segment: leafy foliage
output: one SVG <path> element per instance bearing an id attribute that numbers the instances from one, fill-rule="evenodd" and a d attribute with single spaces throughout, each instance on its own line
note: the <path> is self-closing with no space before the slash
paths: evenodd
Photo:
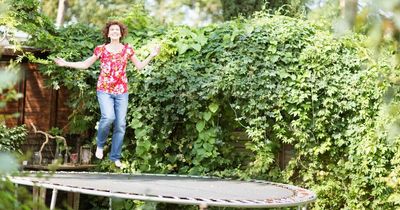
<path id="1" fill-rule="evenodd" d="M 380 206 L 392 207 L 385 201 L 391 193 L 383 178 L 388 175 L 393 154 L 381 136 L 376 136 L 374 132 L 376 115 L 382 100 L 387 83 L 378 83 L 381 72 L 388 71 L 388 64 L 383 61 L 376 63 L 372 58 L 372 53 L 364 46 L 362 37 L 350 37 L 336 38 L 307 22 L 284 17 L 260 17 L 249 20 L 238 20 L 196 30 L 185 27 L 176 27 L 166 32 L 164 50 L 170 53 L 167 60 L 162 57 L 142 74 L 131 78 L 131 99 L 129 115 L 129 125 L 135 132 L 134 138 L 128 137 L 129 141 L 124 150 L 125 159 L 132 160 L 131 169 L 150 172 L 203 174 L 212 173 L 290 182 L 312 188 L 318 193 L 319 199 L 315 205 L 317 209 L 343 208 L 358 209 L 372 209 Z M 243 159 L 237 160 L 231 156 L 237 151 L 229 146 L 234 142 L 228 134 L 238 129 L 244 129 L 251 140 L 245 147 L 251 154 L 249 164 Z M 292 144 L 295 149 L 295 155 L 286 169 L 281 172 L 275 157 L 282 143 Z M 135 155 L 131 152 L 134 147 Z"/>
<path id="2" fill-rule="evenodd" d="M 15 127 L 11 128 L 8 128 L 4 125 L 0 125 L 0 151 L 3 152 L 18 152 L 22 154 L 21 148 L 20 148 L 22 144 L 25 140 L 26 139 L 27 131 L 24 125 L 22 126 Z"/>
<path id="3" fill-rule="evenodd" d="M 81 133 L 87 129 L 91 123 L 93 124 L 95 118 L 99 117 L 98 106 L 96 100 L 86 100 L 89 98 L 96 99 L 96 90 L 90 87 L 95 83 L 99 69 L 97 64 L 88 70 L 65 69 L 61 70 L 53 65 L 49 65 L 43 71 L 44 75 L 52 75 L 52 80 L 48 82 L 56 89 L 57 89 L 63 86 L 70 90 L 70 97 L 74 99 L 68 105 L 74 110 L 69 120 L 70 125 L 69 128 L 71 133 Z M 84 24 L 77 24 L 60 30 L 59 35 L 52 40 L 54 53 L 48 58 L 62 57 L 68 60 L 75 61 L 79 61 L 85 59 L 93 54 L 93 50 L 96 45 L 101 43 L 102 39 L 101 35 L 97 32 L 95 28 L 83 25 Z"/>
<path id="4" fill-rule="evenodd" d="M 16 91 L 14 87 L 13 87 L 18 80 L 19 78 L 18 72 L 10 66 L 10 67 L 3 69 L 1 69 L 0 76 L 1 77 L 0 82 L 0 109 L 6 108 L 5 107 L 8 102 L 14 101 L 21 97 L 21 94 Z M 0 122 L 4 122 L 7 118 L 15 117 L 19 114 L 17 113 L 14 113 L 10 114 L 0 114 Z"/>
<path id="5" fill-rule="evenodd" d="M 55 30 L 53 25 L 49 18 L 38 12 L 39 4 L 38 0 L 29 0 L 17 1 L 7 0 L 10 9 L 8 10 L 0 20 L 0 25 L 4 25 L 12 29 L 16 28 L 21 31 L 29 32 L 31 41 L 37 44 L 48 39 L 48 37 L 54 34 Z M 14 39 L 11 38 L 12 44 L 17 44 Z"/>

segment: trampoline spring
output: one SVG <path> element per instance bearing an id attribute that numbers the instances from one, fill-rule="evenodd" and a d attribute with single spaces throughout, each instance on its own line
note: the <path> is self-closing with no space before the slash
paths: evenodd
<path id="1" fill-rule="evenodd" d="M 216 203 L 226 203 L 227 201 L 219 199 L 209 199 L 212 201 Z M 229 201 L 228 203 L 230 203 Z"/>
<path id="2" fill-rule="evenodd" d="M 228 203 L 232 203 L 232 200 L 225 199 L 221 200 L 224 201 Z"/>
<path id="3" fill-rule="evenodd" d="M 160 197 L 173 199 L 176 197 L 170 196 L 162 196 Z M 146 194 L 146 196 L 147 196 L 147 195 Z"/>
<path id="4" fill-rule="evenodd" d="M 144 196 L 151 197 L 162 197 L 164 196 L 154 195 L 148 194 Z M 129 194 L 138 195 L 138 194 L 129 193 Z"/>
<path id="5" fill-rule="evenodd" d="M 235 203 L 244 204 L 242 203 L 246 204 L 249 203 L 242 200 L 231 200 L 230 199 L 231 203 Z"/>
<path id="6" fill-rule="evenodd" d="M 195 200 L 200 201 L 204 201 L 204 199 L 200 198 L 194 198 Z"/>
<path id="7" fill-rule="evenodd" d="M 263 202 L 258 200 L 246 200 L 250 203 L 257 204 L 263 204 Z"/>
<path id="8" fill-rule="evenodd" d="M 244 200 L 236 200 L 239 202 L 248 204 L 251 203 L 256 203 L 254 201 Z"/>

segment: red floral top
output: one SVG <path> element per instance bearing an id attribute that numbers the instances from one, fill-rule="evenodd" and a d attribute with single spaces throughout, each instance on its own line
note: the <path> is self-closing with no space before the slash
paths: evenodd
<path id="1" fill-rule="evenodd" d="M 94 50 L 94 55 L 100 58 L 101 66 L 100 65 L 101 71 L 98 79 L 97 86 L 97 91 L 113 94 L 120 94 L 127 93 L 128 89 L 128 82 L 126 74 L 126 68 L 128 59 L 135 53 L 132 47 L 126 44 L 123 49 L 120 53 L 114 53 L 110 52 L 106 49 L 104 44 L 97 46 Z"/>

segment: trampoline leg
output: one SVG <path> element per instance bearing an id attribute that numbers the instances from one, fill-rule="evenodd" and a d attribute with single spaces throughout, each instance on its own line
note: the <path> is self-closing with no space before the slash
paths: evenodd
<path id="1" fill-rule="evenodd" d="M 46 188 L 41 187 L 33 186 L 32 190 L 33 190 L 32 194 L 34 205 L 33 210 L 40 210 L 39 207 L 39 203 L 41 202 L 45 203 L 46 193 Z"/>
<path id="2" fill-rule="evenodd" d="M 207 210 L 207 204 L 200 204 L 199 206 L 199 210 Z"/>
<path id="3" fill-rule="evenodd" d="M 112 199 L 113 198 L 109 197 L 109 210 L 112 210 Z"/>
<path id="4" fill-rule="evenodd" d="M 18 184 L 15 184 L 14 196 L 15 196 L 14 208 L 17 209 L 18 205 L 18 186 L 19 188 Z"/>
<path id="5" fill-rule="evenodd" d="M 57 189 L 53 189 L 51 201 L 50 208 L 50 210 L 54 210 L 55 208 L 56 201 L 57 195 L 58 190 Z"/>

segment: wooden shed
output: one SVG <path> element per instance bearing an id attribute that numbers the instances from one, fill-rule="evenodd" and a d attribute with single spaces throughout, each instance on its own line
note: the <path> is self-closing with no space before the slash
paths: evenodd
<path id="1" fill-rule="evenodd" d="M 23 146 L 23 151 L 38 151 L 45 138 L 41 135 L 34 133 L 30 123 L 34 123 L 38 130 L 47 131 L 54 127 L 63 128 L 67 125 L 70 112 L 69 108 L 65 104 L 68 94 L 65 88 L 60 88 L 59 91 L 45 85 L 45 77 L 40 72 L 37 64 L 29 62 L 28 60 L 24 60 L 17 66 L 20 68 L 21 76 L 20 80 L 16 85 L 16 90 L 24 96 L 17 101 L 7 103 L 5 109 L 0 109 L 0 114 L 6 114 L 19 113 L 18 118 L 10 118 L 6 120 L 6 125 L 10 127 L 26 124 L 28 131 L 29 131 L 26 143 Z M 21 55 L 21 52 L 15 51 L 11 45 L 3 47 L 2 55 L 0 58 L 0 68 L 9 65 L 11 60 L 16 60 L 19 55 Z M 46 58 L 47 54 L 45 51 L 30 47 L 24 47 L 21 49 L 25 52 L 30 52 L 41 58 Z M 54 142 L 50 142 L 49 146 L 45 147 L 44 157 L 50 158 L 54 152 Z"/>

